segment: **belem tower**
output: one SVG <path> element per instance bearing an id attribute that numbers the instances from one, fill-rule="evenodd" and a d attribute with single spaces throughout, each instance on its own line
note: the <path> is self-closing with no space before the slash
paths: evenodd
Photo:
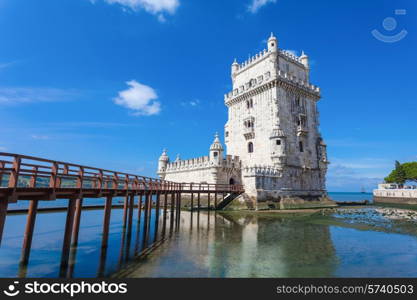
<path id="1" fill-rule="evenodd" d="M 325 185 L 328 163 L 325 143 L 319 131 L 319 113 L 317 109 L 317 103 L 321 97 L 319 87 L 310 84 L 310 73 L 309 58 L 304 52 L 299 57 L 279 48 L 277 39 L 272 33 L 267 43 L 267 48 L 243 63 L 233 62 L 231 66 L 231 77 L 234 89 L 224 96 L 224 102 L 228 109 L 228 119 L 224 127 L 225 151 L 217 134 L 209 150 L 209 155 L 182 161 L 179 156 L 171 162 L 165 149 L 159 159 L 158 174 L 162 179 L 178 182 L 244 184 L 245 193 L 239 197 L 241 203 L 252 202 L 252 207 L 257 209 L 268 208 L 286 208 L 328 205 L 332 203 L 328 198 Z"/>

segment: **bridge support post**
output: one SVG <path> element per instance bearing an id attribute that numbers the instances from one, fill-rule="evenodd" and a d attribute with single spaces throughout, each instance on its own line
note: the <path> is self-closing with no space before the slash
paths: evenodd
<path id="1" fill-rule="evenodd" d="M 147 192 L 145 197 L 144 216 L 143 238 L 143 243 L 142 250 L 146 249 L 148 242 L 148 231 L 149 213 L 149 208 L 151 199 L 151 195 L 150 192 Z"/>
<path id="2" fill-rule="evenodd" d="M 123 228 L 126 228 L 127 223 L 128 211 L 127 213 L 129 200 L 129 195 L 126 195 L 125 197 L 123 209 Z"/>
<path id="3" fill-rule="evenodd" d="M 128 211 L 129 209 L 128 218 L 128 232 L 132 230 L 133 215 L 134 205 L 134 194 L 131 194 L 129 198 L 129 204 Z"/>
<path id="4" fill-rule="evenodd" d="M 211 201 L 210 196 L 210 192 L 208 192 L 208 200 L 207 209 L 210 210 L 210 203 Z"/>
<path id="5" fill-rule="evenodd" d="M 107 196 L 106 199 L 104 211 L 103 222 L 102 239 L 100 255 L 100 260 L 97 275 L 97 277 L 103 277 L 104 275 L 106 261 L 107 255 L 108 240 L 109 232 L 110 219 L 112 206 L 112 196 Z"/>
<path id="6" fill-rule="evenodd" d="M 135 255 L 137 255 L 139 250 L 140 244 L 140 235 L 141 231 L 140 229 L 141 225 L 141 221 L 142 203 L 142 193 L 139 193 L 138 200 L 138 211 L 137 230 L 136 234 L 135 251 Z"/>
<path id="7" fill-rule="evenodd" d="M 66 277 L 67 273 L 68 264 L 70 248 L 72 236 L 72 232 L 74 223 L 75 203 L 75 199 L 69 199 L 68 202 L 67 214 L 65 227 L 63 243 L 61 257 L 60 273 L 60 277 Z"/>
<path id="8" fill-rule="evenodd" d="M 214 209 L 218 208 L 217 207 L 218 199 L 218 195 L 216 190 L 215 194 L 215 198 Z"/>
<path id="9" fill-rule="evenodd" d="M 164 204 L 163 221 L 163 234 L 162 232 L 163 237 L 165 237 L 166 231 L 166 225 L 167 209 L 168 195 L 167 191 L 165 191 L 164 196 Z"/>
<path id="10" fill-rule="evenodd" d="M 156 200 L 155 213 L 154 230 L 154 243 L 157 242 L 159 226 L 159 218 L 160 200 L 160 193 L 161 192 L 157 191 Z"/>
<path id="11" fill-rule="evenodd" d="M 132 229 L 133 219 L 134 201 L 134 194 L 131 194 L 129 198 L 128 217 L 127 239 L 126 248 L 126 253 L 125 255 L 127 261 L 129 258 L 131 241 Z"/>
<path id="12" fill-rule="evenodd" d="M 30 202 L 27 219 L 21 255 L 19 266 L 19 277 L 25 277 L 27 270 L 27 266 L 29 259 L 30 254 L 33 235 L 36 218 L 37 213 L 38 201 L 36 200 L 31 200 Z"/>
<path id="13" fill-rule="evenodd" d="M 1 246 L 3 232 L 4 230 L 4 225 L 6 220 L 8 204 L 8 199 L 6 198 L 4 199 L 0 199 L 0 244 Z"/>
<path id="14" fill-rule="evenodd" d="M 82 207 L 83 199 L 79 197 L 76 201 L 75 214 L 73 227 L 72 234 L 72 241 L 70 249 L 69 263 L 68 276 L 66 277 L 72 278 L 75 265 L 76 261 L 76 257 L 78 241 L 79 232 Z"/>
<path id="15" fill-rule="evenodd" d="M 171 194 L 171 204 L 170 221 L 170 230 L 172 233 L 174 222 L 174 216 L 175 200 L 175 194 L 173 191 Z"/>
<path id="16" fill-rule="evenodd" d="M 142 207 L 142 195 L 143 197 L 142 193 L 140 193 L 138 199 L 138 223 L 140 224 L 141 217 Z"/>
<path id="17" fill-rule="evenodd" d="M 82 208 L 83 200 L 84 199 L 80 198 L 76 200 L 75 217 L 74 222 L 72 236 L 72 247 L 77 247 L 78 241 L 79 232 L 81 217 Z"/>

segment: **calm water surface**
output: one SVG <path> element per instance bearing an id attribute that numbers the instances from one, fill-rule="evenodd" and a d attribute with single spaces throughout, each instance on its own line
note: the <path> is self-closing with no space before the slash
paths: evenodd
<path id="1" fill-rule="evenodd" d="M 129 264 L 129 273 L 122 273 L 130 277 L 341 277 L 359 277 L 363 276 L 378 277 L 417 277 L 417 232 L 410 231 L 406 234 L 370 226 L 357 226 L 351 217 L 345 223 L 343 215 L 335 218 L 304 216 L 286 216 L 268 213 L 198 213 L 182 212 L 180 229 L 145 259 L 138 261 L 129 261 L 142 242 L 142 235 L 138 234 L 136 208 L 134 214 L 132 233 L 128 243 L 122 227 L 122 209 L 112 209 L 109 242 L 106 259 L 102 262 L 100 250 L 103 210 L 87 210 L 82 212 L 79 240 L 73 272 L 73 277 L 96 277 L 104 264 L 104 276 L 108 276 Z M 65 212 L 38 214 L 33 241 L 32 251 L 27 273 L 27 277 L 57 277 L 59 273 L 60 258 L 65 217 Z M 0 248 L 0 277 L 16 277 L 19 271 L 18 265 L 26 220 L 26 215 L 8 215 L 2 244 Z M 332 193 L 331 197 L 338 201 L 361 201 L 372 198 L 370 194 Z M 99 198 L 85 204 L 102 203 Z M 154 233 L 154 226 L 151 226 L 150 238 Z M 151 216 L 155 219 L 155 210 Z M 62 205 L 66 205 L 66 201 L 62 201 Z"/>
<path id="2" fill-rule="evenodd" d="M 344 226 L 326 225 L 325 219 L 310 217 L 282 217 L 268 213 L 253 214 L 231 213 L 227 214 L 219 213 L 200 213 L 200 217 L 194 212 L 192 220 L 189 211 L 182 214 L 181 232 L 154 252 L 145 260 L 137 264 L 136 269 L 128 276 L 137 277 L 393 277 L 417 277 L 417 236 L 350 228 Z"/>

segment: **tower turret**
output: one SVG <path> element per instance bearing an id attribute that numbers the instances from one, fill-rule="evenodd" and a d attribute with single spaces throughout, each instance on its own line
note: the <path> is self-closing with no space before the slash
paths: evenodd
<path id="1" fill-rule="evenodd" d="M 309 60 L 308 56 L 303 52 L 305 51 L 302 51 L 302 55 L 300 56 L 300 60 L 303 65 L 307 68 L 309 68 Z"/>
<path id="2" fill-rule="evenodd" d="M 158 161 L 158 174 L 163 180 L 163 174 L 166 170 L 167 165 L 169 162 L 169 158 L 167 154 L 167 150 L 165 149 L 164 149 Z"/>
<path id="3" fill-rule="evenodd" d="M 277 39 L 273 34 L 272 32 L 271 35 L 269 39 L 268 40 L 268 51 L 275 52 L 277 51 L 278 47 L 278 41 Z"/>
<path id="4" fill-rule="evenodd" d="M 210 147 L 210 154 L 209 152 L 210 161 L 214 163 L 216 165 L 220 165 L 223 159 L 223 153 L 224 149 L 219 139 L 219 137 L 217 133 L 215 134 L 215 138 L 211 146 Z"/>
<path id="5" fill-rule="evenodd" d="M 286 136 L 278 123 L 273 129 L 270 136 L 271 158 L 273 163 L 277 165 L 285 164 L 286 160 Z"/>

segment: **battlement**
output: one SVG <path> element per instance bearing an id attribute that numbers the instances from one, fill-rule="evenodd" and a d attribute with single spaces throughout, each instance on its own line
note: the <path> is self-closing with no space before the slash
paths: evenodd
<path id="1" fill-rule="evenodd" d="M 258 53 L 253 56 L 249 57 L 248 59 L 241 63 L 238 63 L 238 65 L 235 73 L 237 75 L 241 73 L 255 65 L 269 56 L 273 51 L 265 49 Z M 291 62 L 296 64 L 301 67 L 305 68 L 304 64 L 302 63 L 301 56 L 297 56 L 295 55 L 289 51 L 281 49 L 278 49 L 278 55 L 283 56 L 283 57 Z"/>
<path id="2" fill-rule="evenodd" d="M 240 158 L 237 156 L 228 155 L 222 160 L 221 165 L 216 165 L 212 160 L 211 162 L 209 156 L 205 156 L 184 160 L 178 160 L 167 164 L 164 172 L 169 172 L 183 170 L 192 170 L 213 167 L 239 168 L 241 165 Z"/>
<path id="3" fill-rule="evenodd" d="M 241 166 L 241 161 L 239 156 L 237 156 L 227 155 L 225 159 L 223 159 L 222 166 L 222 167 L 233 168 L 240 168 Z"/>
<path id="4" fill-rule="evenodd" d="M 253 79 L 248 82 L 248 84 L 243 85 L 239 88 L 237 88 L 230 92 L 224 95 L 224 100 L 225 102 L 229 101 L 250 91 L 271 81 L 271 75 L 269 71 L 263 75 L 257 77 L 257 79 Z M 276 80 L 281 80 L 306 91 L 307 92 L 312 93 L 320 97 L 320 87 L 313 85 L 306 81 L 300 79 L 293 75 L 282 70 L 278 70 L 277 73 Z"/>

